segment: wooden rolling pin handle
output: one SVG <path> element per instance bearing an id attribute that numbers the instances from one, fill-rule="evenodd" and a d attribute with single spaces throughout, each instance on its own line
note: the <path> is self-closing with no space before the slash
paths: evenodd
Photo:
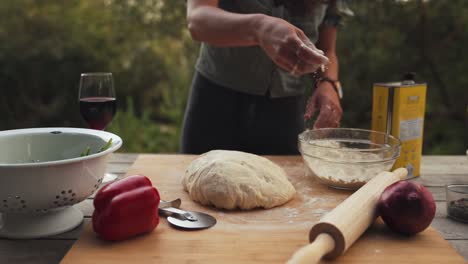
<path id="1" fill-rule="evenodd" d="M 346 243 L 343 234 L 334 224 L 326 222 L 319 222 L 313 226 L 309 234 L 309 240 L 312 244 L 320 235 L 325 234 L 329 235 L 334 241 L 334 247 L 326 252 L 322 254 L 326 259 L 331 259 L 336 257 L 342 254 L 346 249 Z"/>
<path id="2" fill-rule="evenodd" d="M 302 264 L 319 263 L 320 259 L 330 252 L 335 248 L 335 241 L 332 236 L 326 233 L 321 233 L 323 234 L 318 235 L 316 239 L 312 243 L 307 245 L 296 251 L 287 264 Z"/>

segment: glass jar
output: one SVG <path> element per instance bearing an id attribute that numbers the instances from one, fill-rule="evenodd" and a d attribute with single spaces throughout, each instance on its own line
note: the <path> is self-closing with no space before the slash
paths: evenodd
<path id="1" fill-rule="evenodd" d="M 468 184 L 450 184 L 446 186 L 446 192 L 447 212 L 447 216 L 455 220 L 462 222 L 468 223 Z"/>

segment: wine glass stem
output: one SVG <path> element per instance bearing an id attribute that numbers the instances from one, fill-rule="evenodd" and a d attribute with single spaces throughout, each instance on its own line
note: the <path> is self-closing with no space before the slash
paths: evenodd
<path id="1" fill-rule="evenodd" d="M 118 176 L 115 174 L 109 173 L 105 173 L 103 178 L 102 183 L 106 183 L 111 182 L 117 179 Z"/>

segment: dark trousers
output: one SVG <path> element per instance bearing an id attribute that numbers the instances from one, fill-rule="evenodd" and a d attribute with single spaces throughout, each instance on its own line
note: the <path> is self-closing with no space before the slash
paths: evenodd
<path id="1" fill-rule="evenodd" d="M 297 135 L 304 130 L 304 124 L 303 117 L 305 101 L 304 96 L 299 96 L 279 98 L 272 98 L 268 95 L 262 96 L 243 93 L 217 85 L 197 72 L 194 77 L 185 115 L 181 141 L 181 152 L 188 154 L 198 154 L 217 149 L 244 151 L 260 155 L 283 155 L 298 154 L 297 143 Z"/>

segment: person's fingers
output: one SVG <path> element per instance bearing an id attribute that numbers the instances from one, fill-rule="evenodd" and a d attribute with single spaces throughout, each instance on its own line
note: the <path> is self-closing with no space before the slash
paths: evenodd
<path id="1" fill-rule="evenodd" d="M 321 50 L 319 49 L 314 45 L 303 31 L 298 31 L 297 34 L 300 40 L 309 48 L 313 50 L 315 50 L 319 53 L 323 55 L 326 54 Z"/>
<path id="2" fill-rule="evenodd" d="M 279 63 L 282 68 L 289 72 L 293 71 L 292 70 L 298 62 L 299 60 L 294 51 L 289 48 L 290 47 L 285 46 L 281 46 L 278 50 L 277 57 L 276 55 L 275 62 Z"/>
<path id="3" fill-rule="evenodd" d="M 301 72 L 302 70 L 303 74 L 308 73 L 313 73 L 317 71 L 321 66 L 322 65 L 314 64 L 302 63 L 302 65 Z"/>
<path id="4" fill-rule="evenodd" d="M 333 109 L 331 113 L 329 118 L 330 126 L 333 127 L 339 127 L 342 115 L 342 112 L 336 108 L 334 109 Z"/>
<path id="5" fill-rule="evenodd" d="M 305 112 L 304 116 L 304 120 L 308 120 L 309 119 L 313 116 L 316 111 L 316 98 L 317 97 L 314 96 L 310 97 L 307 103 Z"/>
<path id="6" fill-rule="evenodd" d="M 298 57 L 302 60 L 312 65 L 317 65 L 319 66 L 323 64 L 327 64 L 329 63 L 329 59 L 324 55 L 323 51 L 321 51 L 317 49 L 313 49 L 302 43 L 299 47 L 296 53 L 297 57 Z"/>
<path id="7" fill-rule="evenodd" d="M 279 49 L 280 53 L 281 51 L 285 54 L 295 54 L 296 57 L 302 60 L 307 64 L 316 65 L 328 64 L 329 60 L 324 54 L 324 52 L 316 48 L 305 35 L 298 30 L 297 36 L 291 36 L 285 39 L 282 45 Z M 303 37 L 300 36 L 304 35 Z"/>
<path id="8" fill-rule="evenodd" d="M 290 74 L 294 75 L 295 76 L 299 76 L 305 74 L 304 72 L 304 68 L 303 64 L 301 60 L 297 60 L 297 61 L 290 72 Z"/>
<path id="9" fill-rule="evenodd" d="M 287 71 L 296 76 L 300 76 L 301 75 L 315 72 L 315 71 L 321 66 L 316 64 L 312 65 L 305 62 L 293 54 L 290 50 L 286 49 L 282 51 L 281 51 L 275 59 L 275 63 Z"/>
<path id="10" fill-rule="evenodd" d="M 332 104 L 325 104 L 320 108 L 320 112 L 318 117 L 314 125 L 314 128 L 324 128 L 328 127 L 332 128 L 339 127 L 342 114 L 342 113 L 339 108 L 335 106 Z"/>
<path id="11" fill-rule="evenodd" d="M 316 64 L 322 65 L 323 64 L 327 64 L 329 63 L 329 59 L 325 56 L 323 51 L 317 48 L 303 32 L 299 30 L 299 31 L 296 32 L 298 36 L 298 40 L 301 42 L 295 44 L 298 45 L 297 56 L 306 62 L 313 65 Z"/>
<path id="12" fill-rule="evenodd" d="M 323 51 L 319 49 L 317 49 L 317 52 L 321 54 L 321 55 L 325 55 L 324 51 Z"/>
<path id="13" fill-rule="evenodd" d="M 284 70 L 288 72 L 290 72 L 294 69 L 295 65 L 293 65 L 290 61 L 286 60 L 285 59 L 281 57 L 277 57 L 274 61 L 276 65 L 283 69 Z M 296 67 L 297 69 L 297 66 Z"/>
<path id="14" fill-rule="evenodd" d="M 316 121 L 314 124 L 314 129 L 317 129 L 330 127 L 329 122 L 329 114 L 327 111 L 323 111 L 322 108 L 319 113 Z"/>
<path id="15" fill-rule="evenodd" d="M 290 73 L 297 76 L 313 72 L 318 68 L 306 63 L 303 61 L 299 59 L 298 59 L 296 64 L 295 64 L 293 69 Z"/>
<path id="16" fill-rule="evenodd" d="M 340 121 L 339 120 L 335 118 L 330 114 L 327 115 L 325 112 L 323 115 L 321 111 L 314 127 L 321 128 L 334 128 L 339 127 L 340 123 Z"/>
<path id="17" fill-rule="evenodd" d="M 325 52 L 322 50 L 318 48 L 311 42 L 310 41 L 307 37 L 303 42 L 308 48 L 313 50 L 317 52 L 322 55 L 325 55 Z"/>
<path id="18" fill-rule="evenodd" d="M 312 43 L 304 43 L 299 36 L 290 36 L 281 41 L 281 45 L 277 47 L 275 52 L 275 56 L 272 56 L 275 63 L 280 67 L 294 75 L 298 76 L 309 73 L 315 72 L 321 65 L 325 64 L 329 61 L 327 57 L 323 55 L 323 51 L 316 49 Z M 309 45 L 313 45 L 310 48 Z"/>
<path id="19" fill-rule="evenodd" d="M 279 49 L 277 57 L 275 59 L 275 63 L 293 75 L 298 76 L 316 71 L 320 65 L 313 65 L 306 63 L 299 58 L 292 50 L 288 48 L 283 49 Z"/>
<path id="20" fill-rule="evenodd" d="M 316 49 L 316 47 L 310 40 L 305 33 L 301 30 L 296 30 L 296 33 L 299 38 L 302 42 L 308 46 L 313 49 Z"/>

